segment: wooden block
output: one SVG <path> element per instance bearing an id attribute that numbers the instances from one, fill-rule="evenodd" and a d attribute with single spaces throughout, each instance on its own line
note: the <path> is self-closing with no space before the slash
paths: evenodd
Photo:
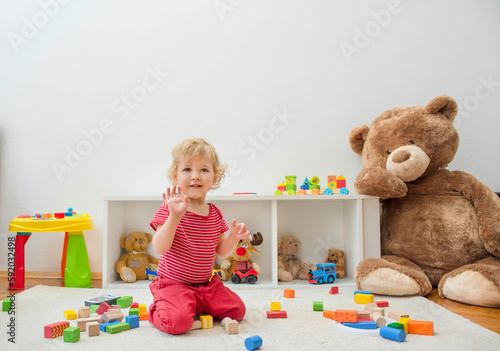
<path id="1" fill-rule="evenodd" d="M 97 314 L 101 315 L 106 312 L 110 309 L 110 305 L 106 302 L 104 302 L 97 308 L 96 313 L 99 313 Z"/>
<path id="2" fill-rule="evenodd" d="M 83 306 L 85 307 L 79 307 L 78 310 L 78 318 L 86 318 L 90 317 L 90 308 L 87 306 Z"/>
<path id="3" fill-rule="evenodd" d="M 112 305 L 111 304 L 110 309 L 116 310 L 120 310 L 121 312 L 121 306 L 119 305 Z"/>
<path id="4" fill-rule="evenodd" d="M 63 335 L 63 331 L 67 328 L 69 327 L 69 322 L 65 321 L 61 321 L 63 322 L 60 322 L 44 326 L 44 337 L 47 338 L 55 338 Z"/>
<path id="5" fill-rule="evenodd" d="M 224 324 L 224 328 L 227 334 L 229 335 L 234 334 L 238 334 L 239 332 L 239 323 L 235 320 L 231 319 L 231 320 L 225 322 Z"/>
<path id="6" fill-rule="evenodd" d="M 86 324 L 86 331 L 88 336 L 90 337 L 95 336 L 99 336 L 100 334 L 99 322 L 91 322 Z"/>
<path id="7" fill-rule="evenodd" d="M 120 308 L 127 308 L 131 306 L 133 302 L 133 297 L 131 296 L 123 296 L 118 299 L 116 303 L 122 307 Z"/>
<path id="8" fill-rule="evenodd" d="M 409 320 L 407 324 L 409 334 L 428 335 L 433 335 L 434 333 L 433 321 L 423 321 Z"/>
<path id="9" fill-rule="evenodd" d="M 138 308 L 139 306 L 140 305 L 136 302 L 133 302 L 130 306 L 130 308 Z"/>
<path id="10" fill-rule="evenodd" d="M 373 319 L 369 318 L 359 318 L 358 316 L 358 322 L 367 321 L 374 321 Z"/>
<path id="11" fill-rule="evenodd" d="M 89 306 L 90 308 L 90 313 L 93 314 L 91 313 L 96 313 L 96 310 L 101 306 L 96 304 L 94 305 Z"/>
<path id="12" fill-rule="evenodd" d="M 325 310 L 327 311 L 323 311 L 323 316 L 327 318 L 335 320 L 335 312 L 330 310 Z"/>
<path id="13" fill-rule="evenodd" d="M 77 314 L 72 310 L 68 310 L 64 311 L 64 317 L 68 320 L 72 320 L 77 319 Z"/>
<path id="14" fill-rule="evenodd" d="M 373 303 L 374 300 L 374 296 L 375 295 L 362 293 L 362 294 L 359 293 L 354 295 L 354 302 L 357 303 L 362 304 L 366 304 Z"/>
<path id="15" fill-rule="evenodd" d="M 103 323 L 108 323 L 113 321 L 117 321 L 122 322 L 125 316 L 119 311 L 111 309 L 110 309 L 102 315 L 100 322 Z"/>
<path id="16" fill-rule="evenodd" d="M 323 302 L 321 301 L 313 301 L 313 310 L 316 311 L 323 311 Z"/>
<path id="17" fill-rule="evenodd" d="M 405 333 L 408 334 L 408 323 L 410 320 L 410 318 L 405 317 L 401 317 L 399 321 L 400 324 L 403 324 Z"/>
<path id="18" fill-rule="evenodd" d="M 387 322 L 383 315 L 378 312 L 374 312 L 373 315 L 373 319 L 376 323 L 379 328 L 387 325 Z"/>
<path id="19" fill-rule="evenodd" d="M 147 305 L 145 304 L 140 304 L 139 307 L 139 314 L 140 316 L 143 312 L 147 312 Z"/>
<path id="20" fill-rule="evenodd" d="M 192 327 L 189 329 L 192 330 L 201 329 L 202 328 L 202 324 L 201 320 L 197 319 L 198 320 L 194 320 L 193 323 Z"/>
<path id="21" fill-rule="evenodd" d="M 65 342 L 69 342 L 73 343 L 79 340 L 80 338 L 80 328 L 76 327 L 69 327 L 63 330 L 63 341 Z"/>
<path id="22" fill-rule="evenodd" d="M 213 328 L 213 317 L 209 315 L 203 315 L 198 318 L 201 320 L 202 324 L 202 329 L 206 329 Z"/>
<path id="23" fill-rule="evenodd" d="M 6 312 L 12 310 L 12 308 L 13 302 L 11 298 L 5 298 L 2 302 L 2 311 Z"/>
<path id="24" fill-rule="evenodd" d="M 391 323 L 386 326 L 389 327 L 402 330 L 404 331 L 404 326 L 402 324 L 396 322 L 392 323 Z"/>
<path id="25" fill-rule="evenodd" d="M 106 332 L 112 334 L 128 330 L 131 328 L 130 324 L 129 324 L 125 322 L 121 322 L 121 323 L 112 324 L 107 326 L 106 328 Z"/>
<path id="26" fill-rule="evenodd" d="M 372 294 L 371 291 L 355 290 L 354 293 L 354 295 L 359 294 L 366 294 L 370 295 Z"/>
<path id="27" fill-rule="evenodd" d="M 383 316 L 385 316 L 385 308 L 378 307 L 374 307 L 373 309 L 372 307 L 372 313 L 375 313 L 376 312 Z"/>
<path id="28" fill-rule="evenodd" d="M 280 311 L 281 309 L 280 302 L 271 302 L 270 306 L 270 310 L 273 311 Z"/>
<path id="29" fill-rule="evenodd" d="M 329 294 L 337 294 L 339 293 L 338 286 L 332 286 L 329 292 Z"/>
<path id="30" fill-rule="evenodd" d="M 376 303 L 372 302 L 373 303 L 369 303 L 364 307 L 363 312 L 365 312 L 372 313 L 372 309 L 378 307 Z"/>
<path id="31" fill-rule="evenodd" d="M 106 332 L 106 328 L 111 325 L 121 323 L 117 321 L 113 321 L 115 322 L 104 323 L 100 324 L 100 331 Z"/>
<path id="32" fill-rule="evenodd" d="M 377 329 L 377 326 L 376 322 L 372 321 L 359 321 L 356 323 L 343 322 L 342 324 L 345 326 L 358 329 Z"/>
<path id="33" fill-rule="evenodd" d="M 125 317 L 125 322 L 129 324 L 131 329 L 139 327 L 139 317 L 135 315 L 130 315 Z"/>
<path id="34" fill-rule="evenodd" d="M 130 308 L 129 311 L 129 315 L 135 315 L 139 316 L 139 309 L 137 308 Z"/>
<path id="35" fill-rule="evenodd" d="M 388 313 L 388 318 L 398 321 L 399 321 L 401 317 L 409 318 L 409 315 L 395 310 L 390 310 Z"/>
<path id="36" fill-rule="evenodd" d="M 335 310 L 335 321 L 340 322 L 345 322 L 356 323 L 357 321 L 357 311 L 353 310 L 342 310 L 339 309 Z"/>
<path id="37" fill-rule="evenodd" d="M 101 317 L 99 316 L 94 316 L 92 317 L 80 319 L 77 319 L 77 327 L 79 327 L 81 331 L 86 331 L 86 325 L 89 323 L 94 322 L 98 322 L 99 324 Z"/>
<path id="38" fill-rule="evenodd" d="M 149 320 L 149 317 L 148 312 L 144 312 L 140 314 L 139 319 L 142 321 L 147 320 L 145 321 Z"/>
<path id="39" fill-rule="evenodd" d="M 389 303 L 386 301 L 375 301 L 375 303 L 376 303 L 378 307 L 389 307 Z"/>
<path id="40" fill-rule="evenodd" d="M 380 328 L 380 332 L 379 332 L 381 337 L 400 342 L 404 342 L 406 338 L 406 333 L 402 330 L 397 329 L 386 326 L 384 326 Z"/>
<path id="41" fill-rule="evenodd" d="M 358 319 L 358 320 L 361 319 L 367 319 L 371 318 L 371 314 L 367 312 L 359 312 L 357 313 Z"/>
<path id="42" fill-rule="evenodd" d="M 295 290 L 291 289 L 285 289 L 284 292 L 284 297 L 289 298 L 295 298 Z"/>
<path id="43" fill-rule="evenodd" d="M 267 317 L 268 319 L 283 318 L 287 318 L 287 312 L 285 311 L 267 311 Z"/>

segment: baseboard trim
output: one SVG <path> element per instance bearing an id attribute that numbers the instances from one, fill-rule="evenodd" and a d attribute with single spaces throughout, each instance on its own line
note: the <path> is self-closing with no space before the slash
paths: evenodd
<path id="1" fill-rule="evenodd" d="M 25 278 L 30 279 L 56 279 L 61 278 L 61 274 L 60 272 L 48 271 L 26 271 L 25 274 Z M 102 272 L 92 272 L 91 275 L 91 279 L 96 280 L 102 280 Z M 8 278 L 8 271 L 0 271 L 0 278 Z"/>

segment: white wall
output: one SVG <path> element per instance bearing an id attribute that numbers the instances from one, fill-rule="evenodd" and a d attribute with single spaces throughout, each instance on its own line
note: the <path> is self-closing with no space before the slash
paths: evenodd
<path id="1" fill-rule="evenodd" d="M 38 1 L 3 1 L 0 7 L 0 171 L 0 258 L 0 270 L 7 270 L 8 222 L 18 215 L 61 211 L 72 205 L 76 211 L 89 213 L 95 220 L 96 229 L 85 234 L 92 271 L 101 272 L 101 243 L 104 195 L 160 195 L 167 185 L 165 174 L 170 162 L 170 149 L 183 138 L 199 136 L 212 140 L 224 160 L 232 165 L 232 175 L 218 194 L 249 191 L 270 195 L 285 175 L 296 174 L 299 179 L 316 175 L 324 180 L 327 174 L 344 174 L 350 186 L 362 167 L 361 158 L 350 150 L 347 139 L 350 129 L 370 122 L 383 111 L 392 107 L 423 105 L 439 94 L 454 96 L 461 108 L 456 123 L 462 143 L 450 168 L 470 172 L 495 191 L 500 191 L 498 141 L 500 126 L 500 48 L 498 44 L 500 9 L 498 1 L 321 1 L 317 0 L 249 1 L 233 0 L 163 1 Z M 26 270 L 58 271 L 60 264 L 63 233 L 34 234 L 26 246 Z M 106 132 L 99 136 L 94 130 L 100 127 Z"/>

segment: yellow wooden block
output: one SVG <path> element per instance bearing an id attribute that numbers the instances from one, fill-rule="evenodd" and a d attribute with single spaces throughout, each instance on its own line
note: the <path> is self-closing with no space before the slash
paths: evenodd
<path id="1" fill-rule="evenodd" d="M 366 304 L 373 303 L 374 301 L 374 295 L 372 294 L 355 294 L 354 298 L 354 302 L 357 303 L 362 304 Z"/>
<path id="2" fill-rule="evenodd" d="M 202 323 L 202 329 L 206 329 L 213 328 L 213 317 L 209 315 L 203 315 L 199 317 L 199 318 Z"/>
<path id="3" fill-rule="evenodd" d="M 410 318 L 405 317 L 401 317 L 398 323 L 403 324 L 405 333 L 408 334 L 408 323 L 410 320 Z"/>
<path id="4" fill-rule="evenodd" d="M 147 312 L 147 305 L 145 304 L 140 304 L 139 307 L 139 314 L 140 316 L 143 312 Z"/>
<path id="5" fill-rule="evenodd" d="M 64 315 L 67 320 L 72 320 L 77 319 L 77 315 L 75 311 L 71 310 L 66 310 L 65 312 L 64 310 Z"/>
<path id="6" fill-rule="evenodd" d="M 281 310 L 280 303 L 281 302 L 271 302 L 270 309 L 272 311 L 279 311 Z"/>

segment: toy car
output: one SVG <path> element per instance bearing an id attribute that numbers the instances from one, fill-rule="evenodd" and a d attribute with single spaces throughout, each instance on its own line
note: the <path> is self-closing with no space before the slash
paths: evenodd
<path id="1" fill-rule="evenodd" d="M 316 264 L 317 270 L 314 271 L 310 268 L 308 275 L 308 282 L 313 284 L 317 284 L 332 283 L 337 280 L 336 267 L 336 263 L 325 263 L 323 264 Z"/>
<path id="2" fill-rule="evenodd" d="M 245 272 L 245 271 L 234 270 L 232 276 L 231 274 L 231 279 L 232 283 L 237 284 L 241 282 L 244 278 L 250 284 L 254 284 L 258 279 L 258 272 L 254 269 L 251 266 L 249 270 Z"/>

